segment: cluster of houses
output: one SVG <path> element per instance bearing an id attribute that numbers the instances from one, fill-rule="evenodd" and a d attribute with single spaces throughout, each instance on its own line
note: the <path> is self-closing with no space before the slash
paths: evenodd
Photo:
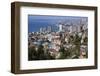
<path id="1" fill-rule="evenodd" d="M 74 24 L 68 25 L 66 23 L 66 25 L 59 23 L 61 24 L 57 25 L 57 30 L 55 31 L 53 31 L 51 26 L 49 26 L 46 28 L 40 28 L 40 31 L 36 32 L 33 32 L 29 33 L 28 42 L 28 48 L 34 48 L 34 50 L 32 50 L 37 52 L 39 51 L 39 47 L 42 46 L 42 48 L 41 48 L 43 51 L 43 55 L 47 56 L 51 56 L 49 58 L 47 57 L 42 58 L 45 59 L 50 59 L 48 58 L 55 59 L 60 59 L 64 58 L 68 59 L 81 58 L 87 58 L 88 54 L 87 56 L 88 45 L 87 47 L 88 43 L 87 45 L 88 41 L 88 31 L 87 26 L 86 24 L 78 25 L 72 25 Z M 29 50 L 29 55 L 31 56 L 29 60 L 35 60 L 36 56 L 32 56 L 36 54 L 32 54 Z M 40 59 L 42 59 L 41 57 Z M 38 61 L 38 58 L 37 59 Z"/>

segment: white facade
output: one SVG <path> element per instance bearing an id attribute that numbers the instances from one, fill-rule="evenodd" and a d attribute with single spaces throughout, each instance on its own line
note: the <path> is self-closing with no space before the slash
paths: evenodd
<path id="1" fill-rule="evenodd" d="M 63 30 L 62 27 L 64 25 L 60 24 L 59 27 L 59 31 L 62 31 Z"/>

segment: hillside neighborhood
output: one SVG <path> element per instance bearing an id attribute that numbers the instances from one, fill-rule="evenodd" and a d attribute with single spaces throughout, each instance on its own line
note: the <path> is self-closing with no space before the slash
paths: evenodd
<path id="1" fill-rule="evenodd" d="M 50 26 L 38 28 L 41 29 L 37 32 L 29 32 L 28 35 L 28 56 L 29 56 L 28 60 L 44 60 L 61 59 L 79 59 L 88 58 L 88 34 L 87 23 L 82 24 L 78 25 L 74 25 L 73 23 L 68 24 L 66 23 L 67 24 L 62 23 L 58 23 L 55 27 Z"/>

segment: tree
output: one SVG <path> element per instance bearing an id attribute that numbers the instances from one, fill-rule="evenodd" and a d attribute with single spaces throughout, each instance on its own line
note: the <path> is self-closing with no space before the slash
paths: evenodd
<path id="1" fill-rule="evenodd" d="M 37 60 L 37 53 L 35 49 L 35 47 L 29 47 L 28 50 L 28 60 Z"/>

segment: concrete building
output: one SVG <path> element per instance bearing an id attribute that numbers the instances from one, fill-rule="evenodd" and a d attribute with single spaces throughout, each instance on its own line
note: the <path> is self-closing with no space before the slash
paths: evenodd
<path id="1" fill-rule="evenodd" d="M 52 30 L 51 26 L 48 26 L 47 28 L 47 32 L 51 32 Z"/>
<path id="2" fill-rule="evenodd" d="M 40 29 L 40 33 L 44 32 L 43 31 L 42 26 Z"/>
<path id="3" fill-rule="evenodd" d="M 59 31 L 61 32 L 63 29 L 63 25 L 61 24 L 59 24 Z"/>

